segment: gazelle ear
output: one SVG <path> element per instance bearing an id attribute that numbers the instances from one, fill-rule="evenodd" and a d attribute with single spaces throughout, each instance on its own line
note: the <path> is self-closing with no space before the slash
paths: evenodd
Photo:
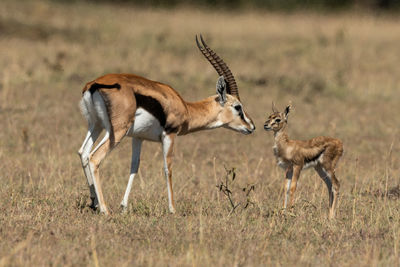
<path id="1" fill-rule="evenodd" d="M 274 113 L 278 112 L 277 111 L 273 100 L 272 102 L 272 112 Z"/>
<path id="2" fill-rule="evenodd" d="M 289 105 L 286 106 L 284 113 L 285 118 L 287 121 L 288 115 L 292 107 L 290 103 Z"/>
<path id="3" fill-rule="evenodd" d="M 227 89 L 225 80 L 224 76 L 220 76 L 217 81 L 216 87 L 216 91 L 219 97 L 219 101 L 222 106 L 226 103 L 226 95 Z"/>

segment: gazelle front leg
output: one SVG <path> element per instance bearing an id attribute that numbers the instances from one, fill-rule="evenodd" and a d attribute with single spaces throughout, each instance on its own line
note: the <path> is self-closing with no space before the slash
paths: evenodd
<path id="1" fill-rule="evenodd" d="M 168 197 L 169 205 L 169 210 L 171 213 L 175 213 L 175 208 L 173 195 L 172 182 L 172 167 L 171 169 L 172 162 L 173 150 L 174 140 L 176 135 L 172 133 L 173 134 L 168 134 L 164 132 L 162 135 L 162 145 L 163 151 L 164 165 L 164 169 L 165 175 L 167 182 Z"/>
<path id="2" fill-rule="evenodd" d="M 294 165 L 293 168 L 293 173 L 292 180 L 290 188 L 290 206 L 293 206 L 294 202 L 294 196 L 297 186 L 297 182 L 299 178 L 300 174 L 301 171 L 303 166 L 299 165 Z"/>
<path id="3" fill-rule="evenodd" d="M 142 141 L 141 139 L 133 138 L 132 139 L 132 154 L 131 167 L 129 180 L 126 189 L 123 199 L 121 203 L 121 206 L 123 210 L 127 210 L 126 209 L 128 205 L 128 200 L 129 196 L 132 186 L 132 184 L 136 174 L 137 174 L 140 162 L 140 157 Z"/>
<path id="4" fill-rule="evenodd" d="M 291 165 L 287 167 L 285 174 L 286 179 L 285 184 L 285 190 L 286 190 L 284 202 L 284 209 L 288 208 L 287 207 L 287 204 L 288 202 L 291 185 L 293 173 L 293 166 Z"/>

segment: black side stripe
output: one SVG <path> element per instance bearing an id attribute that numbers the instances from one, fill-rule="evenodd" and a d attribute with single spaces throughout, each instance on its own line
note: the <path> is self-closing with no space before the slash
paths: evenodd
<path id="1" fill-rule="evenodd" d="M 136 103 L 137 103 L 137 107 L 141 107 L 147 111 L 155 117 L 159 122 L 161 126 L 165 128 L 166 124 L 166 116 L 163 108 L 159 101 L 153 98 L 153 97 L 135 93 Z"/>
<path id="2" fill-rule="evenodd" d="M 316 161 L 321 155 L 321 154 L 325 152 L 325 149 L 322 150 L 322 151 L 315 156 L 311 158 L 305 158 L 305 163 L 308 163 Z"/>

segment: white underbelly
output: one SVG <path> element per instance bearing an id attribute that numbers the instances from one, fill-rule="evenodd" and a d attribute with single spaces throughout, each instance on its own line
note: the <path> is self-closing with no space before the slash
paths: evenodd
<path id="1" fill-rule="evenodd" d="M 158 120 L 149 112 L 142 108 L 137 108 L 135 115 L 135 119 L 133 124 L 127 133 L 127 136 L 134 137 L 141 139 L 152 141 L 161 141 L 161 136 L 164 129 L 160 124 Z"/>
<path id="2" fill-rule="evenodd" d="M 317 166 L 318 164 L 322 164 L 323 160 L 323 154 L 324 156 L 323 152 L 316 160 L 308 162 L 304 164 L 303 169 L 306 169 Z"/>

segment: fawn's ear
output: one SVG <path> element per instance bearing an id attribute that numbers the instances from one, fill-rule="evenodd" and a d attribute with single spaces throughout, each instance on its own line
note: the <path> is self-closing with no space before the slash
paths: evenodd
<path id="1" fill-rule="evenodd" d="M 274 101 L 272 101 L 272 112 L 274 113 L 278 112 L 278 111 L 275 106 Z"/>
<path id="2" fill-rule="evenodd" d="M 220 76 L 217 81 L 216 87 L 216 91 L 219 97 L 219 102 L 221 105 L 222 107 L 226 102 L 226 96 L 227 88 L 226 83 L 224 77 L 225 76 Z"/>
<path id="3" fill-rule="evenodd" d="M 288 115 L 292 107 L 290 103 L 289 105 L 287 105 L 284 111 L 284 116 L 286 120 L 288 119 Z"/>

